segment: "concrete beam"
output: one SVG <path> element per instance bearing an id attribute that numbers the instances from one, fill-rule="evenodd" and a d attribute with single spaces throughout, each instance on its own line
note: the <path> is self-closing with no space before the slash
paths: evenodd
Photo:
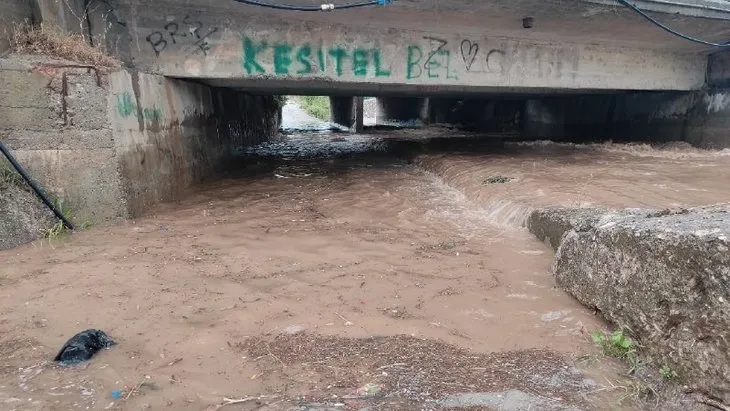
<path id="1" fill-rule="evenodd" d="M 466 89 L 484 93 L 511 90 L 526 92 L 539 90 L 699 90 L 705 83 L 706 60 L 693 53 L 676 52 L 605 45 L 582 44 L 580 37 L 562 42 L 549 42 L 533 39 L 472 35 L 441 34 L 438 25 L 428 32 L 392 29 L 386 31 L 338 23 L 325 27 L 266 15 L 242 16 L 234 20 L 224 20 L 200 14 L 193 17 L 185 11 L 171 11 L 160 15 L 139 14 L 134 21 L 125 21 L 129 29 L 130 58 L 139 68 L 174 77 L 202 79 L 218 86 L 234 86 L 251 90 L 265 90 L 276 82 L 280 87 L 305 94 L 314 90 L 331 90 L 333 95 L 343 87 L 353 94 L 379 94 L 397 85 L 402 92 L 439 93 Z"/>
<path id="2" fill-rule="evenodd" d="M 631 0 L 640 10 L 667 14 L 706 18 L 715 19 L 730 20 L 730 3 L 723 0 L 687 0 L 683 1 L 679 0 Z M 582 2 L 617 7 L 626 7 L 614 0 L 581 0 Z"/>

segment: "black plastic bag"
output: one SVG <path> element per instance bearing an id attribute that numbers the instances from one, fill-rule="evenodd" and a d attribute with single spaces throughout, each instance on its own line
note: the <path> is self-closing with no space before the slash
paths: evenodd
<path id="1" fill-rule="evenodd" d="M 100 330 L 90 329 L 77 334 L 67 341 L 55 358 L 53 360 L 64 365 L 71 365 L 80 363 L 88 360 L 100 350 L 104 348 L 109 348 L 117 344 L 107 334 Z"/>

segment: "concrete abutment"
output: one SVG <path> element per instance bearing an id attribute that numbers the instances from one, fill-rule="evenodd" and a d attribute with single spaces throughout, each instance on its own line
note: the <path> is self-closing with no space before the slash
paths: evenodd
<path id="1" fill-rule="evenodd" d="M 220 89 L 192 82 L 126 70 L 106 73 L 69 62 L 38 58 L 12 57 L 0 61 L 0 137 L 32 175 L 55 197 L 62 200 L 79 223 L 103 223 L 146 214 L 153 204 L 177 199 L 193 185 L 212 176 L 245 147 L 272 138 L 278 131 L 281 100 L 274 96 L 256 96 L 229 89 Z"/>
<path id="2" fill-rule="evenodd" d="M 579 142 L 604 141 L 662 143 L 676 141 L 682 141 L 699 148 L 712 149 L 730 148 L 730 89 L 717 88 L 708 90 L 685 92 L 636 92 L 613 94 L 530 98 L 524 102 L 524 121 L 522 125 L 523 139 L 549 139 Z"/>

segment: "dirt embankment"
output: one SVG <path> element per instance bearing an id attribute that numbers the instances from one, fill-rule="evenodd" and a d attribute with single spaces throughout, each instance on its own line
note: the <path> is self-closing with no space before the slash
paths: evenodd
<path id="1" fill-rule="evenodd" d="M 55 224 L 54 216 L 30 190 L 23 186 L 23 182 L 12 178 L 3 178 L 0 182 L 0 250 L 6 250 L 32 241 L 42 236 L 44 231 Z"/>

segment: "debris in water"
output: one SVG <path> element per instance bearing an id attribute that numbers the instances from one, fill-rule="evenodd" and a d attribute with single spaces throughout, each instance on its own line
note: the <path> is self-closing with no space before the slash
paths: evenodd
<path id="1" fill-rule="evenodd" d="M 382 391 L 383 385 L 381 384 L 369 383 L 357 389 L 357 397 L 362 398 L 371 398 L 376 396 Z"/>
<path id="2" fill-rule="evenodd" d="M 484 184 L 502 184 L 507 183 L 513 180 L 513 178 L 511 177 L 504 176 L 498 175 L 494 175 L 496 176 L 491 176 L 484 180 Z"/>
<path id="3" fill-rule="evenodd" d="M 344 321 L 345 321 L 344 324 L 346 326 L 350 326 L 354 325 L 353 323 L 343 316 L 336 312 L 335 313 L 336 315 Z"/>
<path id="4" fill-rule="evenodd" d="M 53 360 L 64 365 L 72 365 L 88 360 L 100 350 L 103 348 L 109 348 L 117 344 L 107 334 L 102 331 L 94 329 L 89 329 L 77 334 L 67 341 L 55 358 Z"/>

